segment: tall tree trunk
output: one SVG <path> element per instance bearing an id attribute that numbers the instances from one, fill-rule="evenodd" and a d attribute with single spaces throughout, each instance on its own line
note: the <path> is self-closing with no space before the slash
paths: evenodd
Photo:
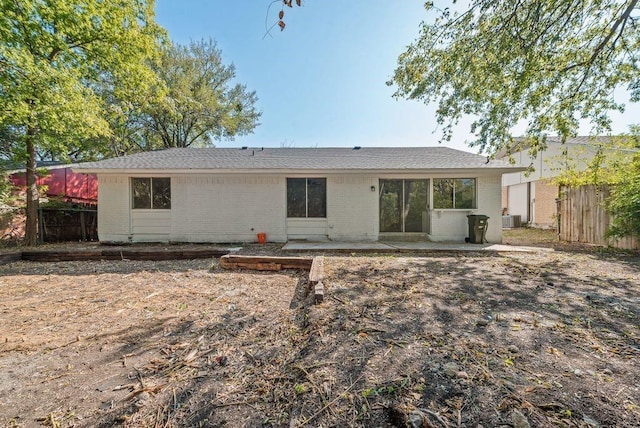
<path id="1" fill-rule="evenodd" d="M 25 245 L 36 245 L 38 242 L 38 214 L 39 196 L 36 177 L 36 171 L 37 165 L 36 160 L 35 129 L 32 125 L 28 125 L 26 132 L 26 145 L 28 157 L 26 167 L 26 218 Z"/>

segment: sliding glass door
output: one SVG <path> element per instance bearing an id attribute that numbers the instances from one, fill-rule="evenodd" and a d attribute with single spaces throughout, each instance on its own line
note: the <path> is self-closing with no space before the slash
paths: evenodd
<path id="1" fill-rule="evenodd" d="M 429 214 L 428 205 L 429 179 L 380 179 L 379 206 L 380 232 L 415 233 L 429 233 Z"/>

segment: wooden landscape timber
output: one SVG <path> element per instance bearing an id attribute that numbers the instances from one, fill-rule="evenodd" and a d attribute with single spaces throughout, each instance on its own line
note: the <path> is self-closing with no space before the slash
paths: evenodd
<path id="1" fill-rule="evenodd" d="M 307 270 L 311 269 L 313 258 L 307 257 L 286 257 L 264 256 L 247 256 L 228 254 L 220 257 L 220 267 L 227 269 L 236 269 L 241 268 L 245 269 L 262 270 L 297 269 Z M 280 267 L 276 269 L 277 265 Z"/>
<path id="2" fill-rule="evenodd" d="M 20 260 L 46 262 L 75 261 L 118 260 L 146 260 L 150 261 L 169 260 L 177 260 L 207 258 L 218 257 L 228 254 L 228 250 L 218 249 L 130 249 L 105 248 L 107 249 L 67 250 L 58 250 L 24 251 L 21 253 L 14 253 L 12 261 Z M 1 263 L 5 259 L 0 259 Z"/>
<path id="3" fill-rule="evenodd" d="M 247 269 L 263 271 L 278 271 L 282 269 L 299 269 L 309 271 L 309 288 L 314 290 L 314 302 L 318 304 L 324 301 L 324 256 L 319 256 L 311 258 L 307 257 L 284 257 L 262 256 L 251 256 L 233 255 L 229 254 L 220 257 L 220 267 L 226 269 Z"/>
<path id="4" fill-rule="evenodd" d="M 311 267 L 309 275 L 309 281 L 310 287 L 313 287 L 314 291 L 314 300 L 316 304 L 321 303 L 324 299 L 324 286 L 323 282 L 324 278 L 324 256 L 319 256 L 314 258 Z"/>
<path id="5" fill-rule="evenodd" d="M 14 253 L 0 254 L 0 265 L 10 263 L 17 261 L 22 260 L 22 253 L 18 252 L 12 252 Z"/>

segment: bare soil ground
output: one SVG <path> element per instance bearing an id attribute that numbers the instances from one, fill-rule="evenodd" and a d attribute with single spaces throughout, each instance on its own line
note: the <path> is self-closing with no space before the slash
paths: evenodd
<path id="1" fill-rule="evenodd" d="M 476 254 L 436 254 L 417 257 L 390 255 L 336 255 L 325 258 L 327 296 L 325 302 L 315 307 L 306 294 L 306 273 L 298 271 L 262 272 L 220 270 L 212 260 L 146 262 L 131 261 L 38 263 L 21 261 L 0 267 L 0 427 L 68 427 L 319 426 L 414 427 L 640 426 L 640 257 L 636 254 L 597 251 L 555 252 L 482 255 Z M 277 252 L 278 246 L 253 247 L 246 251 Z"/>

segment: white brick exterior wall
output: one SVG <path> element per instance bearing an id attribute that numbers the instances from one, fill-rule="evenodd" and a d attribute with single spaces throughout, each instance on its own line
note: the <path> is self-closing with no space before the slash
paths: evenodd
<path id="1" fill-rule="evenodd" d="M 497 175 L 495 176 L 477 177 L 477 209 L 473 210 L 432 210 L 431 217 L 431 232 L 430 236 L 431 240 L 436 241 L 464 242 L 465 238 L 468 237 L 468 220 L 467 215 L 472 214 L 479 214 L 489 216 L 489 221 L 486 238 L 490 243 L 500 243 L 502 239 L 501 210 L 501 177 Z"/>
<path id="2" fill-rule="evenodd" d="M 99 173 L 98 178 L 98 205 L 99 209 L 98 218 L 98 232 L 100 241 L 127 242 L 130 238 L 130 201 L 129 178 L 124 176 L 103 175 Z"/>
<path id="3" fill-rule="evenodd" d="M 171 240 L 181 242 L 251 242 L 257 240 L 257 233 L 263 232 L 267 234 L 267 240 L 277 242 L 285 242 L 287 238 L 285 228 L 286 206 L 286 178 L 276 176 L 262 176 L 234 175 L 232 176 L 182 176 L 172 177 L 172 206 L 173 216 Z"/>
<path id="4" fill-rule="evenodd" d="M 378 178 L 370 175 L 335 175 L 328 177 L 327 190 L 327 208 L 329 239 L 335 240 L 374 241 L 378 239 Z M 371 186 L 376 186 L 373 192 Z"/>
<path id="5" fill-rule="evenodd" d="M 501 195 L 501 177 L 498 175 L 478 178 L 478 207 L 477 214 L 484 214 L 490 216 L 487 232 L 487 241 L 494 243 L 500 243 L 502 239 L 502 218 Z M 467 227 L 468 230 L 468 222 Z"/>
<path id="6" fill-rule="evenodd" d="M 304 238 L 304 229 L 314 231 L 308 238 L 318 238 L 319 232 L 331 240 L 356 241 L 379 240 L 379 214 L 378 209 L 379 175 L 367 174 L 327 174 L 327 220 L 286 219 L 286 177 L 304 177 L 303 175 L 171 175 L 171 212 L 158 213 L 157 218 L 144 217 L 156 213 L 132 213 L 130 206 L 130 180 L 128 176 L 99 174 L 99 202 L 98 231 L 100 240 L 121 242 L 154 240 L 181 242 L 256 242 L 258 232 L 265 232 L 269 242 L 284 242 L 292 238 Z M 501 242 L 501 176 L 477 177 L 478 209 L 472 212 L 490 216 L 487 239 L 491 242 Z M 431 240 L 463 242 L 468 233 L 467 210 L 431 210 Z M 433 178 L 425 175 L 406 177 L 391 175 L 381 178 Z M 156 229 L 163 221 L 169 224 L 164 235 Z M 143 226 L 146 218 L 154 228 L 153 233 Z M 150 234 L 132 233 L 143 229 Z M 464 174 L 464 178 L 470 178 L 472 174 Z M 448 175 L 455 178 L 461 175 Z"/>

